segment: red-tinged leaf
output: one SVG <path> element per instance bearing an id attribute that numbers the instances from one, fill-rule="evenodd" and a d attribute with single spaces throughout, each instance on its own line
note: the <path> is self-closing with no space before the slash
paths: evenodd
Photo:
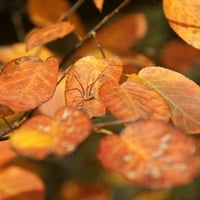
<path id="1" fill-rule="evenodd" d="M 92 56 L 88 56 L 83 58 L 79 60 L 72 66 L 68 72 L 66 80 L 66 104 L 75 106 L 84 109 L 91 117 L 96 116 L 101 116 L 105 114 L 105 107 L 99 99 L 98 90 L 101 84 L 101 80 L 105 74 L 106 75 L 113 78 L 117 81 L 119 80 L 121 75 L 122 69 L 122 62 L 118 57 L 114 57 L 109 59 L 98 59 Z"/>
<path id="2" fill-rule="evenodd" d="M 24 111 L 32 109 L 38 106 L 49 99 L 53 96 L 55 90 L 58 73 L 58 60 L 54 57 L 50 57 L 43 63 L 38 57 L 34 56 L 28 56 L 26 57 L 22 57 L 14 60 L 5 65 L 0 74 L 0 103 L 7 106 L 14 111 Z"/>
<path id="3" fill-rule="evenodd" d="M 88 200 L 110 200 L 111 198 L 111 193 L 107 187 L 103 185 L 98 183 L 84 184 L 79 183 L 74 181 L 73 182 L 71 181 L 72 182 L 67 182 L 62 186 L 61 191 L 61 200 L 79 200 L 83 199 Z"/>
<path id="4" fill-rule="evenodd" d="M 182 73 L 185 73 L 191 70 L 192 66 L 193 67 L 200 61 L 200 57 L 199 50 L 196 49 L 186 44 L 185 42 L 177 40 L 171 40 L 166 44 L 161 52 L 160 57 L 160 61 L 162 65 L 166 67 Z"/>
<path id="5" fill-rule="evenodd" d="M 200 11 L 199 13 L 200 5 L 200 1 L 182 0 L 183 1 L 177 0 L 163 0 L 163 7 L 165 15 L 170 25 L 175 32 L 186 42 L 192 46 L 198 49 L 200 49 L 200 20 L 199 22 L 200 16 Z"/>
<path id="6" fill-rule="evenodd" d="M 149 67 L 141 70 L 139 76 L 143 81 L 147 85 L 161 95 L 165 100 L 169 106 L 170 110 L 171 118 L 175 125 L 180 128 L 189 133 L 200 133 L 200 109 L 199 111 L 200 103 L 200 87 L 195 83 L 193 81 L 178 73 L 161 67 Z"/>
<path id="7" fill-rule="evenodd" d="M 1 168 L 0 169 L 0 199 L 3 200 L 37 200 L 44 200 L 45 198 L 45 190 L 44 185 L 36 174 L 35 174 L 20 167 L 16 166 L 10 166 L 12 165 Z"/>
<path id="8" fill-rule="evenodd" d="M 7 163 L 17 156 L 17 155 L 13 150 L 11 147 L 9 142 L 7 141 L 1 141 L 0 144 L 0 149 L 1 153 L 0 158 L 0 166 L 1 166 Z"/>
<path id="9" fill-rule="evenodd" d="M 156 189 L 172 187 L 187 183 L 193 180 L 199 172 L 200 167 L 199 152 L 196 142 L 192 137 L 187 135 L 171 126 L 170 125 L 160 121 L 141 121 L 128 126 L 123 130 L 120 136 L 114 135 L 105 137 L 101 140 L 98 155 L 104 167 L 115 171 L 121 174 L 132 183 L 152 188 L 158 188 Z"/>
<path id="10" fill-rule="evenodd" d="M 15 114 L 14 113 L 10 108 L 6 106 L 0 105 L 0 118 L 3 118 L 9 115 Z"/>
<path id="11" fill-rule="evenodd" d="M 113 80 L 108 80 L 100 87 L 99 92 L 100 98 L 106 106 L 117 118 L 122 119 L 138 119 L 143 118 L 158 119 L 168 121 L 170 116 L 169 113 L 169 109 L 167 105 L 161 96 L 153 90 L 149 89 L 139 82 L 131 80 L 129 80 L 122 84 L 121 86 Z"/>
<path id="12" fill-rule="evenodd" d="M 33 30 L 27 35 L 26 40 L 26 44 L 27 50 L 29 50 L 36 46 L 45 44 L 52 41 L 65 36 L 71 33 L 74 29 L 74 25 L 73 25 L 70 23 L 65 21 L 61 21 L 53 24 L 51 24 L 42 28 Z"/>
<path id="13" fill-rule="evenodd" d="M 69 154 L 76 149 L 76 147 L 88 137 L 90 133 L 91 129 L 91 124 L 90 120 L 86 114 L 79 110 L 72 108 L 65 107 L 59 110 L 54 117 L 55 118 L 50 118 L 46 116 L 36 116 L 27 121 L 17 130 L 12 134 L 11 139 L 11 145 L 19 154 L 31 157 L 37 159 L 43 159 L 52 154 L 65 155 Z"/>
<path id="14" fill-rule="evenodd" d="M 93 2 L 98 10 L 101 12 L 103 7 L 104 1 L 105 0 L 93 0 Z"/>

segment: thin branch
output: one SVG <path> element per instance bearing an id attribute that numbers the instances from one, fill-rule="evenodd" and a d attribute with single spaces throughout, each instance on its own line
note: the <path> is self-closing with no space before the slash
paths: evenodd
<path id="1" fill-rule="evenodd" d="M 86 1 L 84 0 L 78 0 L 67 12 L 67 13 L 61 16 L 59 20 L 60 21 L 67 19 L 69 16 L 75 12 L 76 12 L 76 10 Z"/>
<path id="2" fill-rule="evenodd" d="M 137 122 L 142 119 L 126 119 L 124 120 L 119 120 L 107 122 L 98 123 L 94 125 L 94 129 L 98 129 L 106 126 L 121 125 L 119 124 L 130 123 Z"/>
<path id="3" fill-rule="evenodd" d="M 91 31 L 90 30 L 84 38 L 83 36 L 83 39 L 77 43 L 73 49 L 66 55 L 64 57 L 60 64 L 61 69 L 65 64 L 67 59 L 76 51 L 88 40 L 91 38 L 94 33 L 95 32 L 96 32 L 101 28 L 114 16 L 130 2 L 132 0 L 124 0 L 122 3 L 109 14 L 102 19 Z"/>

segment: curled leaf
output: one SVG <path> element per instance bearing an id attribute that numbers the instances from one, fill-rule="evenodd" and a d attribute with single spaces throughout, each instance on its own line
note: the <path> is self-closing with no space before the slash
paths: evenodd
<path id="1" fill-rule="evenodd" d="M 200 87 L 196 83 L 177 72 L 160 67 L 149 67 L 141 70 L 139 76 L 143 81 L 147 85 L 161 95 L 165 100 L 170 108 L 170 112 L 171 118 L 175 125 L 180 128 L 189 133 L 200 133 L 200 109 L 199 111 L 200 103 Z"/>
<path id="2" fill-rule="evenodd" d="M 73 25 L 70 23 L 65 21 L 61 21 L 61 22 L 54 23 L 39 29 L 35 29 L 30 32 L 29 33 L 26 38 L 26 49 L 29 50 L 36 46 L 45 44 L 52 41 L 65 36 L 71 33 L 74 29 L 74 25 Z"/>
<path id="3" fill-rule="evenodd" d="M 0 74 L 0 95 L 1 93 L 0 99 L 0 103 L 7 106 L 14 111 L 26 111 L 34 108 L 51 98 L 53 95 L 55 90 L 58 73 L 58 59 L 54 57 L 50 57 L 43 63 L 38 57 L 34 56 L 26 56 L 13 60 L 5 65 Z"/>
<path id="4" fill-rule="evenodd" d="M 141 121 L 128 126 L 122 131 L 121 136 L 113 135 L 105 137 L 101 140 L 98 153 L 98 156 L 104 167 L 115 171 L 123 175 L 126 179 L 130 181 L 131 183 L 158 189 L 172 187 L 190 182 L 198 175 L 200 166 L 199 157 L 199 150 L 194 139 L 166 123 L 159 121 Z"/>
<path id="5" fill-rule="evenodd" d="M 17 130 L 12 134 L 11 139 L 11 145 L 19 154 L 31 157 L 37 159 L 43 159 L 52 154 L 65 155 L 69 154 L 76 149 L 77 146 L 89 136 L 91 129 L 91 124 L 90 120 L 86 114 L 74 108 L 64 107 L 57 112 L 53 119 L 46 116 L 36 116 L 27 121 Z"/>

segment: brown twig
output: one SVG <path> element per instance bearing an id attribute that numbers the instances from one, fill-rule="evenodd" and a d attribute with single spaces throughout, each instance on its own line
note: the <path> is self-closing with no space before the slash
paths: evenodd
<path id="1" fill-rule="evenodd" d="M 114 16 L 128 4 L 131 0 L 124 0 L 121 4 L 102 19 L 92 30 L 87 33 L 85 37 L 83 37 L 83 39 L 77 43 L 73 49 L 68 53 L 64 56 L 60 64 L 60 67 L 63 68 L 65 67 L 66 63 L 66 62 L 71 55 L 76 51 L 88 40 L 92 37 L 93 33 L 98 31 L 101 28 Z"/>

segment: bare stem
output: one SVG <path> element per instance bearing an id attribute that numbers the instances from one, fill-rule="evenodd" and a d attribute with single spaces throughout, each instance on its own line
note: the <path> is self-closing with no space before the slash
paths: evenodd
<path id="1" fill-rule="evenodd" d="M 119 124 L 130 123 L 137 122 L 140 120 L 138 119 L 127 119 L 123 120 L 119 120 L 107 122 L 98 123 L 94 125 L 94 129 L 98 129 L 106 126 L 119 125 Z"/>
<path id="2" fill-rule="evenodd" d="M 64 67 L 65 64 L 67 59 L 76 51 L 88 40 L 91 38 L 94 33 L 95 32 L 96 32 L 102 27 L 114 16 L 130 2 L 132 0 L 123 0 L 123 2 L 116 8 L 110 13 L 101 20 L 91 31 L 90 30 L 84 38 L 83 36 L 83 39 L 77 43 L 73 49 L 66 55 L 64 57 L 60 64 L 60 67 Z"/>
<path id="3" fill-rule="evenodd" d="M 68 12 L 60 17 L 59 21 L 65 20 L 66 19 L 72 14 L 75 12 L 76 12 L 77 9 L 83 4 L 85 0 L 78 0 L 68 11 Z"/>

